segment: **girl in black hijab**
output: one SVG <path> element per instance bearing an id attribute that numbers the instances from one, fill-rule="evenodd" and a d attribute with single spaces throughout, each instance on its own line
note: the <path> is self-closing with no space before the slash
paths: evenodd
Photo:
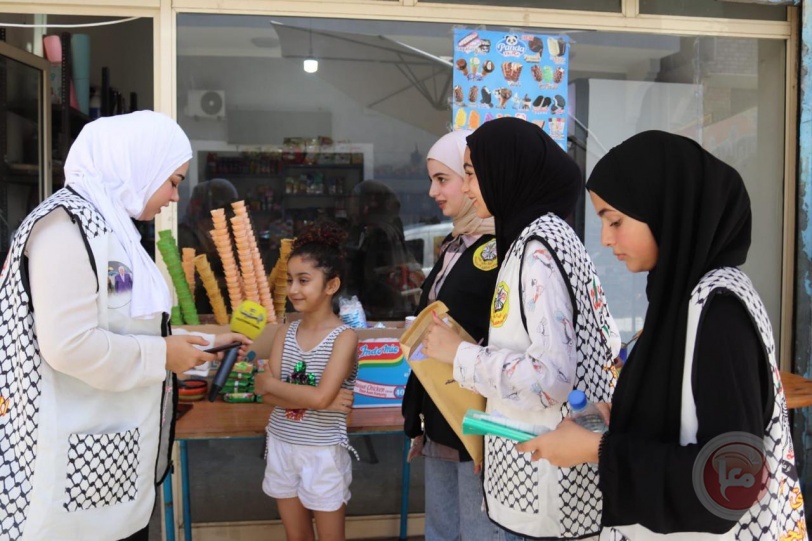
<path id="1" fill-rule="evenodd" d="M 619 350 L 619 341 L 593 265 L 580 240 L 563 219 L 572 213 L 582 189 L 581 173 L 571 158 L 538 126 L 517 118 L 502 118 L 487 122 L 469 136 L 465 162 L 466 183 L 463 189 L 472 200 L 479 218 L 494 217 L 498 257 L 501 264 L 492 303 L 487 347 L 465 343 L 436 317 L 423 342 L 428 356 L 454 365 L 454 380 L 486 397 L 488 412 L 510 418 L 533 430 L 537 427 L 555 428 L 565 416 L 567 395 L 575 386 L 585 391 L 592 400 L 609 400 L 614 382 L 612 341 Z M 564 471 L 545 463 L 533 463 L 515 450 L 512 440 L 488 436 L 485 440 L 485 496 L 489 517 L 507 531 L 507 540 L 530 538 L 579 538 L 596 534 L 600 528 L 600 495 L 596 485 L 596 466 L 584 465 Z"/>
<path id="2" fill-rule="evenodd" d="M 518 447 L 561 466 L 599 460 L 600 484 L 604 496 L 603 525 L 614 526 L 631 539 L 648 539 L 653 535 L 689 532 L 698 540 L 701 531 L 715 539 L 778 539 L 803 526 L 803 507 L 793 512 L 790 500 L 800 495 L 786 413 L 786 404 L 778 373 L 771 327 L 763 306 L 748 277 L 736 267 L 745 262 L 751 239 L 751 203 L 739 173 L 688 138 L 653 130 L 636 135 L 612 150 L 596 164 L 587 186 L 602 224 L 602 240 L 632 272 L 648 272 L 647 293 L 649 303 L 643 332 L 624 367 L 613 397 L 609 430 L 596 447 L 592 435 L 568 421 L 557 430 Z M 724 450 L 746 444 L 753 453 L 734 474 L 733 458 Z"/>

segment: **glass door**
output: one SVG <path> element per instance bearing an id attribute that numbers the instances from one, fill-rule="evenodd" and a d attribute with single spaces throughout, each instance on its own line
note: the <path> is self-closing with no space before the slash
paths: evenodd
<path id="1" fill-rule="evenodd" d="M 3 158 L 0 162 L 0 261 L 5 261 L 12 237 L 23 219 L 39 202 L 51 193 L 50 112 L 48 78 L 49 64 L 45 59 L 0 42 L 0 150 Z"/>

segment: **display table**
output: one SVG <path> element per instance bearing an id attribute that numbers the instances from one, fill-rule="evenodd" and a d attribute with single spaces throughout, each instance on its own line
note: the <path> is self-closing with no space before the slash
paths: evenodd
<path id="1" fill-rule="evenodd" d="M 812 381 L 800 375 L 784 371 L 780 371 L 780 375 L 786 398 L 788 410 L 811 406 L 812 404 Z"/>
<path id="2" fill-rule="evenodd" d="M 264 438 L 266 425 L 272 408 L 266 404 L 229 404 L 219 400 L 212 403 L 206 401 L 194 402 L 192 408 L 177 420 L 175 436 L 180 453 L 179 476 L 182 489 L 182 502 L 183 524 L 186 541 L 192 540 L 188 461 L 186 446 L 188 440 L 243 438 Z M 354 409 L 349 419 L 348 433 L 358 435 L 391 434 L 403 434 L 403 419 L 399 407 Z M 812 381 L 799 375 L 780 371 L 789 410 L 812 405 Z M 400 540 L 406 540 L 407 531 L 409 480 L 409 465 L 406 459 L 409 440 L 404 436 L 401 487 Z M 175 535 L 171 478 L 178 475 L 177 471 L 173 476 L 167 476 L 163 489 L 164 493 L 167 541 L 174 541 Z"/>
<path id="3" fill-rule="evenodd" d="M 191 408 L 176 421 L 175 436 L 180 456 L 179 472 L 167 477 L 163 487 L 167 541 L 174 541 L 175 537 L 172 478 L 178 476 L 181 485 L 183 524 L 185 540 L 192 541 L 187 441 L 192 440 L 250 438 L 265 438 L 265 429 L 272 409 L 270 405 L 258 403 L 231 404 L 218 400 L 214 402 L 203 401 L 193 402 Z M 395 434 L 403 435 L 403 418 L 399 407 L 354 409 L 349 417 L 348 433 L 355 435 Z M 406 459 L 410 441 L 404 436 L 401 487 L 400 540 L 406 540 L 407 531 L 409 483 L 409 465 Z"/>

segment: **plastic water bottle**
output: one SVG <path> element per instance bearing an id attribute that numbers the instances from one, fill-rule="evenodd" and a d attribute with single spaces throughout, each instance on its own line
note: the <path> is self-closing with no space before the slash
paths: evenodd
<path id="1" fill-rule="evenodd" d="M 596 405 L 588 401 L 584 392 L 575 388 L 569 393 L 568 400 L 571 410 L 570 418 L 581 426 L 591 431 L 598 433 L 602 433 L 606 432 L 608 428 L 601 414 Z"/>

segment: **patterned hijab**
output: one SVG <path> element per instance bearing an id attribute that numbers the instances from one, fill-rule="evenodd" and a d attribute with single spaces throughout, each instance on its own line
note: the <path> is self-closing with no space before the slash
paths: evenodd
<path id="1" fill-rule="evenodd" d="M 467 130 L 457 130 L 442 136 L 431 148 L 427 154 L 427 160 L 436 160 L 464 179 L 465 175 L 463 164 L 466 147 L 466 137 L 473 132 Z M 482 219 L 477 216 L 473 206 L 473 200 L 463 195 L 463 206 L 460 213 L 453 218 L 453 226 L 452 235 L 455 239 L 461 235 L 473 235 L 494 234 L 494 222 L 493 218 Z"/>
<path id="2" fill-rule="evenodd" d="M 494 218 L 499 262 L 504 261 L 510 246 L 526 227 L 542 215 L 553 213 L 564 219 L 571 214 L 583 189 L 581 172 L 577 165 L 557 143 L 538 126 L 527 121 L 511 117 L 503 117 L 485 123 L 467 138 L 472 164 L 476 173 L 484 201 Z"/>
<path id="3" fill-rule="evenodd" d="M 66 185 L 93 205 L 104 218 L 123 247 L 133 266 L 133 286 L 130 312 L 132 318 L 149 319 L 171 311 L 171 297 L 167 284 L 157 267 L 140 243 L 140 235 L 132 221 L 142 214 L 150 198 L 164 183 L 176 169 L 191 159 L 192 151 L 188 138 L 175 121 L 166 115 L 150 111 L 140 111 L 129 114 L 102 118 L 85 125 L 70 150 L 65 165 Z"/>
<path id="4" fill-rule="evenodd" d="M 749 197 L 738 172 L 706 151 L 696 142 L 684 137 L 660 131 L 647 131 L 632 137 L 613 149 L 596 164 L 586 187 L 619 211 L 649 226 L 659 248 L 657 264 L 648 276 L 647 287 L 648 307 L 642 334 L 623 368 L 613 400 L 611 423 L 613 430 L 648 434 L 667 442 L 679 441 L 682 379 L 687 328 L 688 306 L 691 292 L 703 275 L 715 268 L 740 265 L 745 262 L 751 239 L 751 214 Z"/>

